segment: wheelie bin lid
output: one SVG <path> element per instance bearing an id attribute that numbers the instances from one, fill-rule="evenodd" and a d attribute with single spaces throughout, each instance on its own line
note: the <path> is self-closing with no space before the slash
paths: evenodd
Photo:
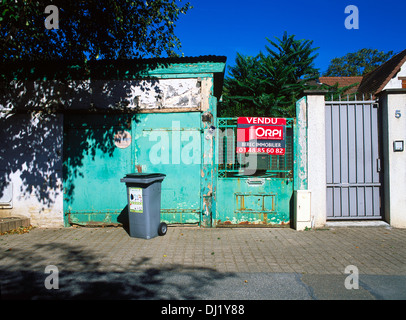
<path id="1" fill-rule="evenodd" d="M 158 181 L 162 181 L 166 176 L 166 174 L 158 173 L 127 173 L 125 177 L 120 180 L 121 182 L 130 183 L 136 183 L 147 184 Z"/>

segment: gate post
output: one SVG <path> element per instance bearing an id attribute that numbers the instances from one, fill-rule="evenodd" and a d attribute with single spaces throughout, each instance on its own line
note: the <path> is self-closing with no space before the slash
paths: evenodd
<path id="1" fill-rule="evenodd" d="M 320 227 L 326 223 L 326 165 L 325 142 L 325 91 L 304 91 L 305 97 L 297 102 L 296 112 L 297 120 L 295 134 L 295 179 L 294 194 L 293 225 L 296 230 L 304 230 L 305 228 Z"/>
<path id="2" fill-rule="evenodd" d="M 313 227 L 321 227 L 325 225 L 326 221 L 326 174 L 325 123 L 325 97 L 326 91 L 307 91 L 308 119 L 308 188 L 311 193 L 311 211 L 313 222 Z"/>
<path id="3" fill-rule="evenodd" d="M 379 95 L 379 103 L 382 110 L 382 139 L 383 171 L 383 194 L 384 199 L 383 203 L 384 219 L 393 227 L 406 228 L 406 216 L 405 212 L 406 204 L 406 152 L 405 148 L 406 138 L 406 89 L 388 89 L 383 91 Z"/>

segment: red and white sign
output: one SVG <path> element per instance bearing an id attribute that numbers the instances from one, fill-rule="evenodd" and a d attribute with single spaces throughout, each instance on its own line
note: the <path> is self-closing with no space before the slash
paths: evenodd
<path id="1" fill-rule="evenodd" d="M 265 153 L 277 155 L 285 155 L 285 142 L 286 118 L 249 117 L 240 117 L 237 121 L 237 153 Z"/>
<path id="2" fill-rule="evenodd" d="M 279 118 L 259 117 L 239 117 L 237 120 L 237 125 L 241 124 L 258 125 L 281 125 L 285 126 L 286 124 L 286 119 L 284 118 Z"/>
<path id="3" fill-rule="evenodd" d="M 248 141 L 257 139 L 262 140 L 284 140 L 283 130 L 283 126 L 252 126 L 245 128 L 237 128 L 237 141 Z"/>

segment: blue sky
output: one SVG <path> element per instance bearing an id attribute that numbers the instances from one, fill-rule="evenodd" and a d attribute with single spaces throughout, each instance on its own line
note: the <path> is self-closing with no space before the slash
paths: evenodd
<path id="1" fill-rule="evenodd" d="M 311 1 L 289 0 L 244 0 L 189 0 L 194 7 L 190 10 L 177 21 L 175 32 L 182 42 L 182 51 L 185 56 L 214 55 L 227 55 L 227 65 L 233 65 L 235 60 L 236 52 L 246 55 L 255 55 L 264 50 L 268 43 L 266 38 L 282 37 L 285 30 L 297 39 L 314 40 L 313 46 L 318 48 L 318 56 L 315 61 L 317 67 L 322 72 L 326 71 L 331 59 L 342 56 L 350 52 L 355 52 L 363 48 L 370 48 L 385 51 L 392 50 L 396 53 L 406 49 L 406 0 L 315 0 Z M 358 7 L 359 13 L 359 29 L 346 30 L 344 23 L 348 15 L 344 11 L 348 5 L 354 5 Z"/>

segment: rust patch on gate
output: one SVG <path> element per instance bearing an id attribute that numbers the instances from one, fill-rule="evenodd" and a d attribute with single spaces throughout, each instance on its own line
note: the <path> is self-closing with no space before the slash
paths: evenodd
<path id="1" fill-rule="evenodd" d="M 222 221 L 217 219 L 215 225 L 218 227 L 224 226 L 235 227 L 239 226 L 256 227 L 271 227 L 273 226 L 278 227 L 289 226 L 289 221 L 284 221 L 279 219 L 276 210 L 276 193 L 271 194 L 253 193 L 235 193 L 235 205 L 234 216 L 229 220 Z"/>
<path id="2" fill-rule="evenodd" d="M 236 203 L 236 212 L 243 212 L 248 211 L 246 212 L 269 213 L 275 212 L 275 201 L 277 194 L 249 194 L 235 193 Z M 270 197 L 271 204 L 271 208 L 266 208 L 265 201 L 265 197 Z M 245 199 L 249 197 L 254 198 L 251 202 Z M 245 204 L 248 202 L 248 205 Z"/>
<path id="3" fill-rule="evenodd" d="M 290 226 L 290 221 L 282 221 L 278 223 L 253 223 L 249 221 L 241 221 L 237 223 L 236 224 L 228 220 L 224 221 L 220 220 L 215 220 L 215 226 L 220 228 L 223 227 L 242 227 L 263 228 L 289 228 Z"/>

